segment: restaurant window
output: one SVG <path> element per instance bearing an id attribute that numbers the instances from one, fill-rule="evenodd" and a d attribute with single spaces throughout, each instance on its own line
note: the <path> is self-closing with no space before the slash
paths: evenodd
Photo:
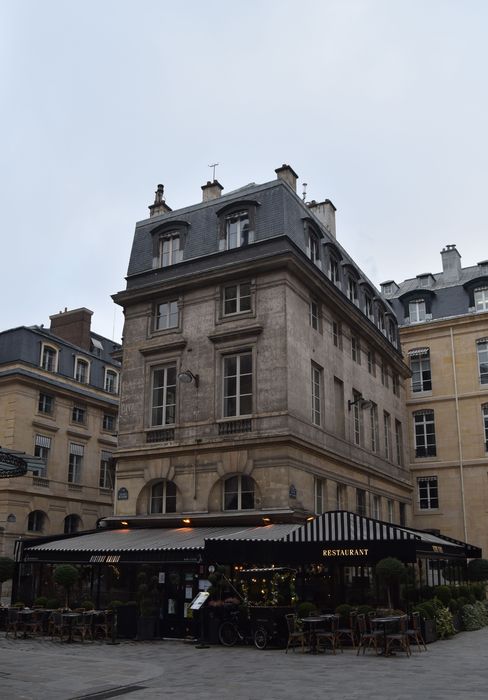
<path id="1" fill-rule="evenodd" d="M 338 321 L 333 321 L 332 325 L 333 333 L 333 343 L 337 348 L 342 349 L 342 323 Z"/>
<path id="2" fill-rule="evenodd" d="M 323 479 L 315 478 L 315 513 L 319 515 L 326 511 L 326 481 Z"/>
<path id="3" fill-rule="evenodd" d="M 39 458 L 43 460 L 45 464 L 36 468 L 31 472 L 37 476 L 43 476 L 46 472 L 48 462 L 50 454 L 51 446 L 51 438 L 47 436 L 37 434 L 35 437 L 34 456 Z"/>
<path id="4" fill-rule="evenodd" d="M 487 403 L 482 406 L 482 416 L 484 433 L 484 437 L 485 451 L 488 452 L 488 403 Z"/>
<path id="5" fill-rule="evenodd" d="M 384 422 L 383 420 L 384 430 L 384 444 L 385 458 L 391 461 L 391 417 L 388 412 L 384 411 L 383 414 Z"/>
<path id="6" fill-rule="evenodd" d="M 367 515 L 366 498 L 366 492 L 362 489 L 356 489 L 356 511 L 358 515 L 365 516 Z"/>
<path id="7" fill-rule="evenodd" d="M 81 518 L 76 514 L 70 514 L 64 518 L 64 534 L 71 534 L 79 532 L 81 529 Z"/>
<path id="8" fill-rule="evenodd" d="M 78 404 L 74 404 L 72 408 L 72 413 L 71 418 L 73 423 L 82 424 L 84 425 L 86 422 L 86 407 Z"/>
<path id="9" fill-rule="evenodd" d="M 434 417 L 434 410 L 424 410 L 413 413 L 414 422 L 415 456 L 419 458 L 436 456 L 436 441 Z"/>
<path id="10" fill-rule="evenodd" d="M 411 384 L 413 393 L 428 391 L 432 390 L 431 364 L 430 361 L 430 348 L 418 348 L 409 351 L 410 367 L 412 374 Z"/>
<path id="11" fill-rule="evenodd" d="M 484 338 L 477 341 L 477 349 L 479 370 L 480 384 L 488 384 L 488 338 Z"/>
<path id="12" fill-rule="evenodd" d="M 176 365 L 156 368 L 152 370 L 152 387 L 151 410 L 151 427 L 170 425 L 175 424 L 176 400 Z"/>
<path id="13" fill-rule="evenodd" d="M 115 480 L 115 466 L 112 453 L 102 449 L 100 457 L 99 480 L 99 488 L 113 489 Z"/>
<path id="14" fill-rule="evenodd" d="M 183 252 L 181 248 L 181 239 L 179 234 L 170 234 L 160 238 L 159 245 L 159 263 L 160 267 L 167 267 L 175 264 L 181 262 Z"/>
<path id="15" fill-rule="evenodd" d="M 474 290 L 474 304 L 476 312 L 484 311 L 488 311 L 488 285 Z"/>
<path id="16" fill-rule="evenodd" d="M 379 436 L 378 413 L 378 408 L 376 404 L 372 403 L 370 410 L 370 425 L 371 447 L 371 452 L 378 452 L 379 446 Z"/>
<path id="17" fill-rule="evenodd" d="M 68 483 L 78 484 L 81 482 L 84 454 L 84 446 L 80 444 L 70 443 L 69 446 Z"/>
<path id="18" fill-rule="evenodd" d="M 45 370 L 51 372 L 57 372 L 58 350 L 52 346 L 43 343 L 41 350 L 41 367 Z"/>
<path id="19" fill-rule="evenodd" d="M 321 403 L 322 381 L 322 369 L 313 363 L 311 365 L 311 392 L 312 404 L 311 408 L 312 418 L 312 423 L 317 426 L 321 426 Z"/>
<path id="20" fill-rule="evenodd" d="M 224 511 L 235 510 L 250 510 L 254 509 L 255 495 L 255 491 L 254 480 L 250 477 L 246 475 L 238 475 L 227 478 L 224 483 L 223 504 Z"/>
<path id="21" fill-rule="evenodd" d="M 76 381 L 85 384 L 89 382 L 89 362 L 81 358 L 77 357 L 75 360 L 75 370 L 74 377 Z"/>
<path id="22" fill-rule="evenodd" d="M 36 532 L 38 533 L 43 532 L 45 524 L 46 516 L 44 512 L 40 510 L 35 510 L 30 512 L 28 516 L 27 530 L 30 532 Z"/>
<path id="23" fill-rule="evenodd" d="M 395 420 L 395 429 L 396 451 L 396 461 L 399 466 L 403 466 L 403 435 L 402 424 L 399 420 Z"/>
<path id="24" fill-rule="evenodd" d="M 179 323 L 179 315 L 178 300 L 174 299 L 156 304 L 154 316 L 154 330 L 166 330 L 178 327 Z"/>
<path id="25" fill-rule="evenodd" d="M 336 506 L 337 510 L 347 510 L 347 487 L 343 484 L 336 484 Z"/>
<path id="26" fill-rule="evenodd" d="M 224 417 L 238 417 L 252 414 L 253 400 L 253 372 L 252 353 L 249 351 L 233 355 L 225 356 L 223 360 L 223 413 Z"/>
<path id="27" fill-rule="evenodd" d="M 351 335 L 351 352 L 352 360 L 358 364 L 361 364 L 361 354 L 360 341 L 359 337 L 355 336 L 356 335 Z"/>
<path id="28" fill-rule="evenodd" d="M 309 301 L 309 322 L 311 326 L 314 330 L 319 330 L 319 304 L 314 300 Z"/>
<path id="29" fill-rule="evenodd" d="M 176 485 L 171 481 L 163 480 L 156 483 L 151 487 L 150 494 L 150 513 L 155 514 L 176 513 L 176 498 L 177 494 Z"/>
<path id="30" fill-rule="evenodd" d="M 114 394 L 118 394 L 118 388 L 119 376 L 117 372 L 110 369 L 106 369 L 105 372 L 104 388 L 106 392 Z"/>
<path id="31" fill-rule="evenodd" d="M 47 415 L 52 415 L 54 411 L 54 397 L 48 394 L 40 392 L 39 396 L 38 407 L 38 412 L 43 413 Z"/>
<path id="32" fill-rule="evenodd" d="M 236 284 L 223 287 L 223 315 L 228 316 L 247 312 L 251 311 L 251 284 L 248 282 Z"/>
<path id="33" fill-rule="evenodd" d="M 418 505 L 421 510 L 431 509 L 435 509 L 439 508 L 438 485 L 438 481 L 437 476 L 424 476 L 417 478 Z"/>

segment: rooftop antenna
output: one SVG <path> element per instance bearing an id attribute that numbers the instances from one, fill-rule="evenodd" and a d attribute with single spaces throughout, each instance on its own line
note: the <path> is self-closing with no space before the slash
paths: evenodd
<path id="1" fill-rule="evenodd" d="M 306 190 L 308 183 L 304 182 L 303 185 L 303 189 L 302 198 L 305 203 L 306 197 Z"/>
<path id="2" fill-rule="evenodd" d="M 215 163 L 213 164 L 209 164 L 208 167 L 213 169 L 213 174 L 212 178 L 214 182 L 215 180 L 215 170 L 219 163 Z"/>

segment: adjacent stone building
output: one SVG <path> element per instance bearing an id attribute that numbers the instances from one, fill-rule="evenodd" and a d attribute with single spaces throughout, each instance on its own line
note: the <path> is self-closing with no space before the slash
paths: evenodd
<path id="1" fill-rule="evenodd" d="M 488 504 L 488 260 L 463 269 L 456 245 L 448 245 L 441 251 L 443 272 L 420 274 L 399 284 L 389 281 L 382 284 L 382 291 L 392 304 L 399 318 L 402 347 L 413 375 L 406 385 L 407 390 L 409 459 L 414 485 L 413 523 L 416 527 L 442 530 L 445 535 L 471 542 L 488 552 L 488 529 L 486 523 Z"/>
<path id="2" fill-rule="evenodd" d="M 117 459 L 116 515 L 130 523 L 176 518 L 191 522 L 191 516 L 231 518 L 253 514 L 266 522 L 342 509 L 404 525 L 410 519 L 411 485 L 404 447 L 406 424 L 404 380 L 410 375 L 399 349 L 397 322 L 393 310 L 335 238 L 335 208 L 330 201 L 305 203 L 296 193 L 297 174 L 285 164 L 276 170 L 277 179 L 262 185 L 251 184 L 222 196 L 222 185 L 216 180 L 203 186 L 203 202 L 175 211 L 169 209 L 160 184 L 148 219 L 137 223 L 125 289 L 113 297 L 124 309 L 123 372 Z"/>
<path id="3" fill-rule="evenodd" d="M 114 465 L 112 457 L 116 444 L 120 363 L 112 358 L 112 352 L 121 350 L 119 344 L 90 331 L 92 311 L 83 308 L 52 315 L 50 329 L 41 326 L 19 327 L 0 333 L 0 444 L 5 451 L 23 455 L 30 469 L 26 476 L 0 479 L 0 555 L 12 556 L 15 540 L 20 536 L 38 537 L 94 528 L 99 518 L 110 515 L 113 511 Z"/>

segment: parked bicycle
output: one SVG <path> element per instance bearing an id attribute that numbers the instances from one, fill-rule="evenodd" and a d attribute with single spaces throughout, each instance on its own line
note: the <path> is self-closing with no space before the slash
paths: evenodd
<path id="1" fill-rule="evenodd" d="M 243 609 L 230 612 L 229 619 L 224 620 L 219 627 L 218 634 L 219 640 L 222 645 L 230 647 L 238 643 L 249 644 L 253 644 L 257 649 L 264 650 L 268 645 L 272 644 L 281 645 L 283 642 L 281 630 L 277 620 L 267 613 L 269 609 L 249 606 Z"/>

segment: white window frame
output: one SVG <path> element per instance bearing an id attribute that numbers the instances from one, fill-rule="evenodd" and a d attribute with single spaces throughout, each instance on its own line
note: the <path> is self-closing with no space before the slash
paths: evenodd
<path id="1" fill-rule="evenodd" d="M 159 267 L 168 267 L 181 262 L 183 251 L 181 247 L 182 239 L 179 233 L 172 233 L 161 237 L 159 241 Z"/>
<path id="2" fill-rule="evenodd" d="M 392 449 L 391 430 L 391 416 L 389 412 L 385 411 L 383 413 L 384 441 L 385 458 L 389 461 L 391 461 L 392 454 L 391 453 Z"/>
<path id="3" fill-rule="evenodd" d="M 254 479 L 248 475 L 242 474 L 230 476 L 223 481 L 222 492 L 223 497 L 222 502 L 222 507 L 223 511 L 239 511 L 254 510 L 255 508 L 256 491 Z M 237 496 L 237 507 L 235 508 L 228 507 L 225 497 L 230 495 L 234 495 Z M 243 495 L 248 495 L 252 493 L 252 506 L 243 508 Z M 233 479 L 237 479 L 237 489 L 233 491 L 229 491 L 226 487 Z M 243 487 L 243 482 L 247 482 L 244 486 L 252 486 L 252 489 Z"/>
<path id="4" fill-rule="evenodd" d="M 342 351 L 343 345 L 342 322 L 334 320 L 332 323 L 333 339 L 333 345 Z"/>
<path id="5" fill-rule="evenodd" d="M 331 255 L 329 259 L 329 277 L 332 283 L 336 286 L 340 286 L 340 270 L 339 263 L 335 257 Z"/>
<path id="6" fill-rule="evenodd" d="M 177 499 L 177 491 L 176 484 L 170 480 L 160 480 L 151 485 L 149 492 L 149 505 L 148 512 L 151 514 L 157 514 L 176 513 Z M 161 490 L 161 494 L 155 495 L 155 489 Z"/>
<path id="7" fill-rule="evenodd" d="M 479 380 L 482 385 L 488 384 L 488 338 L 484 338 L 476 341 L 477 349 L 478 364 Z"/>
<path id="8" fill-rule="evenodd" d="M 415 458 L 424 458 L 435 457 L 437 453 L 436 435 L 435 426 L 435 416 L 433 410 L 426 410 L 422 411 L 418 411 L 413 414 L 414 440 Z"/>
<path id="9" fill-rule="evenodd" d="M 376 403 L 372 403 L 370 410 L 370 425 L 371 447 L 371 452 L 377 453 L 379 449 L 379 430 L 378 411 L 378 407 Z"/>
<path id="10" fill-rule="evenodd" d="M 117 419 L 116 415 L 109 413 L 104 413 L 102 417 L 102 429 L 104 432 L 108 432 L 112 433 L 116 432 L 117 423 Z M 113 426 L 111 427 L 107 427 L 106 423 L 107 424 L 108 420 L 105 419 L 109 419 L 113 421 Z"/>
<path id="11" fill-rule="evenodd" d="M 365 294 L 365 315 L 367 316 L 369 320 L 374 321 L 374 306 L 372 297 L 368 294 Z"/>
<path id="12" fill-rule="evenodd" d="M 314 494 L 315 514 L 320 515 L 326 511 L 326 480 L 316 477 L 314 480 Z"/>
<path id="13" fill-rule="evenodd" d="M 74 403 L 71 410 L 71 422 L 77 425 L 86 425 L 87 421 L 87 408 L 85 404 Z M 78 420 L 74 415 L 78 415 L 78 412 L 82 412 L 82 416 L 83 416 L 82 420 Z"/>
<path id="14" fill-rule="evenodd" d="M 100 455 L 99 480 L 99 488 L 114 489 L 115 471 L 112 465 L 112 461 L 113 457 L 112 453 L 105 450 L 101 450 Z"/>
<path id="15" fill-rule="evenodd" d="M 312 362 L 311 365 L 311 416 L 312 424 L 319 427 L 322 425 L 322 368 Z"/>
<path id="16" fill-rule="evenodd" d="M 178 299 L 170 299 L 156 304 L 154 314 L 154 331 L 161 331 L 173 329 L 179 327 L 180 320 L 180 316 L 178 303 Z"/>
<path id="17" fill-rule="evenodd" d="M 228 214 L 225 218 L 225 232 L 226 250 L 229 250 L 246 246 L 254 242 L 253 233 L 250 226 L 250 218 L 249 211 L 245 210 Z M 236 228 L 235 232 L 230 229 L 233 224 L 235 224 Z"/>
<path id="18" fill-rule="evenodd" d="M 488 452 L 488 403 L 482 405 L 481 409 L 482 413 L 482 419 L 484 434 L 485 452 Z"/>
<path id="19" fill-rule="evenodd" d="M 430 476 L 423 476 L 417 477 L 417 501 L 419 510 L 437 510 L 439 507 L 439 497 L 438 478 L 435 474 Z"/>
<path id="20" fill-rule="evenodd" d="M 351 334 L 351 356 L 353 361 L 360 365 L 361 363 L 361 345 L 359 336 Z"/>
<path id="21" fill-rule="evenodd" d="M 241 282 L 223 286 L 222 291 L 222 316 L 226 317 L 244 313 L 248 313 L 252 312 L 252 299 L 251 282 Z M 226 310 L 228 304 L 235 305 L 235 310 L 229 311 Z M 226 295 L 227 293 L 236 295 L 234 296 Z"/>
<path id="22" fill-rule="evenodd" d="M 36 434 L 34 444 L 34 456 L 38 457 L 46 462 L 45 463 L 44 467 L 35 469 L 36 473 L 33 475 L 42 476 L 46 474 L 47 468 L 49 460 L 52 443 L 52 439 L 51 437 L 39 434 Z"/>
<path id="23" fill-rule="evenodd" d="M 347 294 L 349 299 L 354 305 L 358 306 L 359 304 L 358 287 L 357 282 L 352 276 L 348 276 L 348 281 Z"/>
<path id="24" fill-rule="evenodd" d="M 108 393 L 114 394 L 118 394 L 119 390 L 119 372 L 110 367 L 111 368 L 105 368 L 104 381 L 104 390 Z"/>
<path id="25" fill-rule="evenodd" d="M 396 461 L 399 466 L 403 466 L 403 427 L 401 421 L 395 418 L 395 430 L 396 452 Z"/>
<path id="26" fill-rule="evenodd" d="M 74 380 L 83 384 L 89 384 L 90 378 L 90 370 L 91 368 L 89 360 L 84 357 L 76 356 L 74 366 Z M 80 373 L 80 367 L 85 367 L 84 371 Z"/>
<path id="27" fill-rule="evenodd" d="M 319 331 L 319 304 L 315 299 L 311 299 L 309 303 L 309 322 L 311 327 L 315 330 Z"/>
<path id="28" fill-rule="evenodd" d="M 41 391 L 39 394 L 38 405 L 38 413 L 45 415 L 51 416 L 54 414 L 55 400 L 54 396 Z M 40 406 L 45 406 L 46 402 L 45 399 L 49 399 L 51 404 L 51 410 L 46 410 Z"/>
<path id="29" fill-rule="evenodd" d="M 355 444 L 359 446 L 362 445 L 363 437 L 362 412 L 360 405 L 360 400 L 361 396 L 359 392 L 353 390 L 353 405 L 351 406 L 352 410 L 353 430 L 353 439 Z"/>
<path id="30" fill-rule="evenodd" d="M 42 343 L 41 348 L 40 364 L 41 368 L 47 371 L 51 372 L 56 373 L 58 369 L 58 364 L 59 352 L 58 348 L 50 344 L 46 343 Z M 52 361 L 46 358 L 52 358 Z"/>
<path id="31" fill-rule="evenodd" d="M 420 393 L 432 390 L 432 375 L 430 357 L 430 348 L 420 348 L 418 349 L 414 349 L 409 352 L 410 364 L 410 368 L 412 373 L 411 384 L 412 393 Z"/>
<path id="32" fill-rule="evenodd" d="M 365 490 L 360 488 L 356 488 L 356 513 L 361 516 L 367 517 L 367 495 Z"/>
<path id="33" fill-rule="evenodd" d="M 82 475 L 84 456 L 84 445 L 70 442 L 69 445 L 68 478 L 68 483 L 76 484 L 80 484 Z"/>
<path id="34" fill-rule="evenodd" d="M 253 412 L 254 392 L 254 360 L 252 350 L 244 350 L 244 351 L 222 356 L 222 414 L 224 418 L 237 418 L 245 416 L 251 416 Z M 251 391 L 243 393 L 240 386 L 243 382 L 243 378 L 251 376 Z M 251 371 L 241 371 L 242 362 L 244 358 L 250 358 L 251 364 Z M 235 374 L 228 374 L 228 365 L 230 361 L 235 359 L 236 366 Z M 235 394 L 227 393 L 227 387 L 230 382 L 235 376 Z M 230 411 L 227 401 L 235 398 L 235 412 Z M 247 403 L 250 396 L 250 411 L 245 411 L 243 404 L 243 400 Z"/>
<path id="35" fill-rule="evenodd" d="M 41 510 L 37 509 L 28 513 L 27 530 L 28 532 L 32 532 L 43 533 L 46 521 L 46 514 Z M 32 525 L 34 526 L 29 526 L 31 522 L 31 517 L 32 515 Z"/>
<path id="36" fill-rule="evenodd" d="M 425 321 L 427 312 L 425 299 L 417 299 L 409 301 L 409 319 L 411 324 L 421 323 Z"/>
<path id="37" fill-rule="evenodd" d="M 156 366 L 151 369 L 151 390 L 150 413 L 150 422 L 151 427 L 163 427 L 176 424 L 177 388 L 177 376 L 175 364 L 167 364 L 169 365 Z M 155 379 L 158 372 L 162 372 L 163 383 L 157 387 L 155 385 Z M 156 392 L 162 390 L 162 403 L 156 402 Z M 161 411 L 162 420 L 160 421 L 155 419 L 155 412 Z M 168 383 L 168 378 L 170 371 L 174 376 L 174 383 Z M 170 401 L 172 387 L 174 391 L 174 403 Z M 169 377 L 170 381 L 173 378 Z"/>
<path id="38" fill-rule="evenodd" d="M 475 311 L 477 312 L 488 311 L 488 286 L 484 286 L 479 288 L 475 289 L 473 294 Z"/>
<path id="39" fill-rule="evenodd" d="M 320 251 L 320 245 L 319 240 L 316 234 L 309 230 L 307 236 L 307 256 L 317 267 L 321 268 Z"/>

